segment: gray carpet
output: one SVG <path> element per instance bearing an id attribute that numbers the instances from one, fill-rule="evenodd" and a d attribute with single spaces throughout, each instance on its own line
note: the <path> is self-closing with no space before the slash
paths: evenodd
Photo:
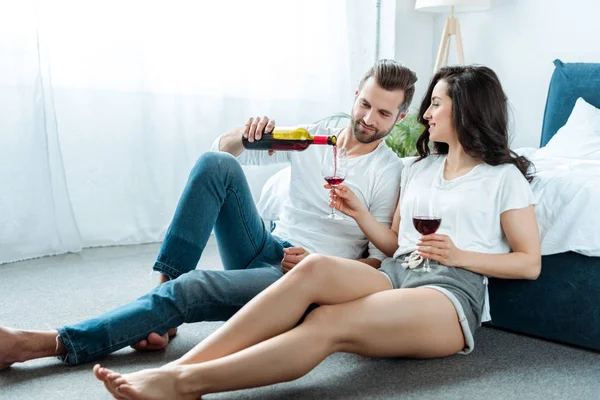
<path id="1" fill-rule="evenodd" d="M 370 359 L 348 354 L 335 354 L 308 375 L 296 381 L 263 388 L 211 395 L 205 399 L 396 399 L 600 399 L 600 354 L 584 350 L 484 327 L 476 333 L 476 349 L 471 355 L 431 360 Z M 46 329 L 88 318 L 133 299 L 155 286 L 156 278 L 148 273 L 160 245 L 148 245 L 87 249 L 81 253 L 45 258 L 0 266 L 0 324 L 25 329 Z M 57 359 L 42 359 L 14 365 L 10 370 L 0 371 L 0 399 L 109 399 L 103 388 L 91 374 L 91 365 L 64 367 Z M 217 327 L 220 323 L 199 323 L 181 326 L 180 333 L 165 352 L 139 354 L 130 349 L 124 349 L 101 361 L 107 366 L 125 372 L 159 366 L 180 356 Z M 198 268 L 220 268 L 216 245 L 211 241 Z"/>

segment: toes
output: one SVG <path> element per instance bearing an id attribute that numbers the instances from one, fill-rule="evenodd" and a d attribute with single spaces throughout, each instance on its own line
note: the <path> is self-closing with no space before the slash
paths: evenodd
<path id="1" fill-rule="evenodd" d="M 150 345 L 154 348 L 166 348 L 169 342 L 169 337 L 167 333 L 166 333 L 162 336 L 155 333 L 152 333 L 148 338 L 149 344 L 148 348 Z"/>
<path id="2" fill-rule="evenodd" d="M 96 364 L 93 369 L 95 376 L 100 380 L 106 380 L 107 375 L 112 371 L 102 367 L 101 366 L 100 364 Z"/>
<path id="3" fill-rule="evenodd" d="M 133 387 L 127 384 L 124 384 L 117 387 L 117 393 L 122 396 L 124 396 L 125 399 L 134 400 L 139 398 Z"/>
<path id="4" fill-rule="evenodd" d="M 112 379 L 117 379 L 121 377 L 120 374 L 108 369 L 104 368 L 99 364 L 96 364 L 93 369 L 94 373 L 97 378 L 102 381 L 107 391 L 112 394 L 115 399 L 125 399 L 118 394 L 115 390 Z"/>
<path id="5" fill-rule="evenodd" d="M 169 338 L 171 338 L 177 335 L 178 328 L 171 328 L 173 329 L 169 329 L 168 334 Z"/>
<path id="6" fill-rule="evenodd" d="M 129 346 L 132 348 L 136 350 L 143 350 L 147 348 L 148 342 L 147 340 L 142 340 L 136 344 Z"/>
<path id="7" fill-rule="evenodd" d="M 121 374 L 119 373 L 114 372 L 112 373 L 111 373 L 106 376 L 106 380 L 113 381 L 119 378 L 121 378 Z"/>
<path id="8" fill-rule="evenodd" d="M 149 344 L 155 344 L 159 343 L 163 341 L 163 337 L 160 335 L 154 332 L 148 335 L 147 340 Z"/>
<path id="9" fill-rule="evenodd" d="M 127 383 L 127 380 L 125 378 L 121 377 L 117 377 L 117 378 L 113 380 L 113 382 L 114 386 L 118 388 L 119 387 L 122 385 Z"/>
<path id="10" fill-rule="evenodd" d="M 138 350 L 161 350 L 166 348 L 169 342 L 169 338 L 168 334 L 160 335 L 156 333 L 152 333 L 148 335 L 147 339 L 139 343 L 145 342 L 143 347 L 139 347 L 131 346 Z"/>

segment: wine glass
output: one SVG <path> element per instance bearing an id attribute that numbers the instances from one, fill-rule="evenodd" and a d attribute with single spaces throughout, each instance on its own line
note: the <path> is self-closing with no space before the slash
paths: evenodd
<path id="1" fill-rule="evenodd" d="M 439 211 L 434 205 L 432 193 L 429 193 L 429 196 L 421 197 L 416 197 L 413 209 L 413 225 L 418 232 L 422 235 L 434 234 L 438 229 L 441 224 L 442 219 L 439 213 Z M 425 263 L 422 272 L 430 272 L 430 263 L 428 258 L 425 258 Z"/>
<path id="2" fill-rule="evenodd" d="M 347 152 L 345 148 L 338 149 L 336 146 L 328 146 L 324 154 L 321 164 L 321 173 L 327 183 L 331 185 L 334 188 L 345 180 L 348 168 L 348 163 Z M 336 209 L 332 208 L 330 213 L 321 217 L 322 218 L 330 220 L 346 220 L 343 216 L 336 214 Z"/>

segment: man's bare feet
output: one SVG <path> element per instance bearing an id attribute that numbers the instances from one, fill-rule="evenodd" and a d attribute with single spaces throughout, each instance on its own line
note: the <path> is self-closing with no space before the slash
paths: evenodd
<path id="1" fill-rule="evenodd" d="M 16 362 L 22 362 L 37 358 L 61 355 L 65 355 L 65 351 L 64 347 L 60 341 L 57 343 L 58 332 L 54 331 L 27 331 L 8 328 L 0 327 L 0 370 L 8 368 Z"/>
<path id="2" fill-rule="evenodd" d="M 185 400 L 194 400 L 199 398 L 199 394 L 184 394 L 181 390 L 179 381 L 180 371 L 177 367 L 165 367 L 158 369 L 149 369 L 130 374 L 123 375 L 101 367 L 99 364 L 94 367 L 94 372 L 97 378 L 102 381 L 107 389 L 115 398 L 131 400 L 160 400 L 164 399 Z"/>
<path id="3" fill-rule="evenodd" d="M 11 329 L 5 328 L 0 327 L 0 370 L 8 368 L 15 362 L 19 361 L 19 358 L 15 351 L 18 351 L 18 335 L 17 331 Z"/>
<path id="4" fill-rule="evenodd" d="M 136 344 L 132 345 L 131 348 L 140 351 L 148 351 L 161 350 L 166 348 L 171 338 L 175 337 L 177 333 L 178 328 L 171 328 L 167 333 L 163 335 L 159 335 L 156 333 L 152 333 L 144 340 L 142 340 Z M 159 280 L 159 285 L 165 283 L 171 279 L 165 274 L 161 274 Z"/>
<path id="5" fill-rule="evenodd" d="M 141 341 L 136 344 L 131 346 L 134 349 L 140 351 L 153 351 L 165 349 L 168 345 L 170 338 L 169 334 L 167 333 L 161 336 L 156 333 L 151 333 L 146 339 Z"/>

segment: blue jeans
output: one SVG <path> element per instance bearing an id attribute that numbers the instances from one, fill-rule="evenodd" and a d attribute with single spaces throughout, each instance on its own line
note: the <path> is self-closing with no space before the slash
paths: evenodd
<path id="1" fill-rule="evenodd" d="M 280 264 L 283 257 L 283 247 L 291 247 L 291 244 L 272 235 L 265 227 L 255 205 L 243 171 L 235 158 L 227 153 L 210 152 L 201 156 L 191 172 L 153 269 L 169 276 L 171 280 L 157 287 L 149 293 L 128 304 L 124 305 L 95 318 L 58 329 L 59 335 L 67 351 L 65 363 L 72 365 L 88 362 L 138 342 L 154 332 L 161 335 L 182 324 L 203 321 L 221 321 L 229 318 L 251 299 L 283 275 Z M 215 233 L 224 270 L 195 270 L 213 228 Z"/>

